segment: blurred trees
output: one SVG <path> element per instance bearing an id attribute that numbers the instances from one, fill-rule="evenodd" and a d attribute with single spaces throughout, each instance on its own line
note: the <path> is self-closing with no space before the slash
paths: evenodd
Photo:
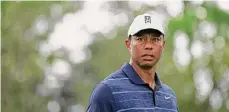
<path id="1" fill-rule="evenodd" d="M 42 97 L 37 94 L 37 87 L 39 83 L 41 83 L 44 78 L 44 68 L 39 63 L 41 59 L 47 61 L 44 63 L 51 63 L 52 55 L 48 57 L 45 57 L 40 54 L 38 50 L 39 49 L 39 45 L 43 40 L 47 39 L 47 33 L 40 34 L 36 30 L 35 25 L 36 19 L 42 16 L 49 16 L 48 12 L 50 8 L 54 3 L 52 2 L 1 2 L 2 13 L 2 17 L 1 21 L 2 25 L 2 42 L 1 46 L 2 48 L 1 52 L 2 60 L 2 89 L 1 87 L 2 95 L 2 112 L 48 112 L 47 101 L 53 98 L 46 97 Z M 49 24 L 50 29 L 52 28 L 51 21 Z M 64 7 L 65 5 L 63 2 L 62 4 Z M 66 7 L 65 10 L 69 10 Z M 54 2 L 57 3 L 62 3 L 60 2 Z"/>
<path id="2" fill-rule="evenodd" d="M 179 110 L 182 112 L 213 112 L 215 108 L 220 112 L 227 112 L 229 109 L 229 74 L 229 23 L 229 14 L 219 9 L 214 2 L 205 2 L 200 6 L 194 5 L 189 2 L 184 2 L 184 10 L 182 14 L 170 19 L 167 30 L 166 39 L 166 48 L 159 64 L 158 70 L 161 80 L 173 88 L 176 92 L 178 98 Z M 53 60 L 62 59 L 69 61 L 64 55 L 59 56 L 57 51 L 53 52 L 48 56 L 44 56 L 40 54 L 38 49 L 40 43 L 47 39 L 48 35 L 53 29 L 55 23 L 59 21 L 61 17 L 54 19 L 50 17 L 50 7 L 54 4 L 60 4 L 63 8 L 63 15 L 68 12 L 76 11 L 78 7 L 82 2 L 77 2 L 74 4 L 70 2 L 1 2 L 2 12 L 2 68 L 2 112 L 48 112 L 47 104 L 49 100 L 54 99 L 52 96 L 46 97 L 40 96 L 37 92 L 37 85 L 44 81 L 45 68 L 52 64 Z M 93 87 L 104 78 L 112 72 L 118 69 L 124 62 L 129 61 L 129 54 L 124 44 L 127 35 L 128 25 L 127 26 L 118 28 L 116 38 L 107 38 L 99 34 L 95 34 L 96 38 L 93 44 L 89 46 L 92 56 L 90 60 L 80 64 L 71 64 L 73 69 L 71 78 L 60 91 L 60 97 L 66 100 L 60 100 L 60 103 L 65 101 L 65 104 L 61 104 L 63 112 L 67 112 L 67 106 L 74 104 L 81 104 L 86 107 L 88 102 L 89 97 Z M 188 53 L 191 57 L 189 62 L 186 66 L 178 64 L 180 56 L 177 56 L 175 41 L 178 35 L 183 35 L 188 39 L 186 51 L 180 54 Z M 34 29 L 34 21 L 41 16 L 48 18 L 48 28 L 46 32 L 42 34 L 37 33 Z M 198 79 L 205 79 L 211 85 L 208 93 L 201 93 L 202 80 L 198 81 Z M 155 8 L 156 7 L 144 6 L 147 7 L 132 13 L 136 15 Z M 130 10 L 125 6 L 126 2 L 118 2 L 118 6 L 124 10 Z M 201 26 L 209 26 L 207 29 L 214 27 L 213 32 L 204 32 L 207 28 Z M 193 43 L 199 43 L 203 48 L 199 47 L 195 48 Z M 38 60 L 44 60 L 45 66 L 40 65 Z M 201 49 L 202 55 L 194 54 Z M 206 18 L 201 12 L 207 11 Z M 112 34 L 107 36 L 112 36 Z"/>
<path id="3" fill-rule="evenodd" d="M 2 48 L 1 52 L 2 60 L 2 95 L 2 111 L 5 112 L 32 112 L 30 111 L 36 112 L 47 111 L 47 99 L 36 96 L 35 92 L 36 88 L 36 84 L 43 79 L 42 70 L 36 63 L 36 58 L 37 60 L 39 54 L 36 49 L 37 40 L 33 38 L 26 40 L 24 37 L 24 33 L 31 25 L 37 14 L 42 13 L 48 9 L 48 7 L 38 10 L 41 4 L 36 6 L 34 3 L 25 3 L 23 4 L 15 2 L 1 2 L 2 13 L 2 17 L 1 21 L 2 25 Z"/>

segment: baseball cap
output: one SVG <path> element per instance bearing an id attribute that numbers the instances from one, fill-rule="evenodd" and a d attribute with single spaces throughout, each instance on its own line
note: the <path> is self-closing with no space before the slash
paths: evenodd
<path id="1" fill-rule="evenodd" d="M 162 24 L 162 20 L 161 22 L 160 20 L 156 15 L 152 15 L 147 13 L 139 15 L 136 17 L 135 17 L 132 23 L 129 28 L 128 32 L 128 36 L 133 35 L 137 33 L 142 30 L 147 29 L 154 29 L 160 31 L 164 36 L 165 34 L 164 29 Z"/>

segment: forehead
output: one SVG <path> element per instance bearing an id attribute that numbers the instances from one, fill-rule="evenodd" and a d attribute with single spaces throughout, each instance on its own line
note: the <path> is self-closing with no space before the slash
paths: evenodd
<path id="1" fill-rule="evenodd" d="M 146 30 L 142 30 L 135 34 L 133 35 L 138 37 L 141 36 L 146 35 L 150 35 L 159 37 L 159 36 L 163 35 L 160 31 L 153 29 L 144 29 Z"/>

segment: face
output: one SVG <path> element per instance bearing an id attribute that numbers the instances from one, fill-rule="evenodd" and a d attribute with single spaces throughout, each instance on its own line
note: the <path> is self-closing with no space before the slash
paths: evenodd
<path id="1" fill-rule="evenodd" d="M 126 41 L 126 45 L 131 55 L 131 58 L 133 62 L 134 63 L 140 67 L 140 68 L 145 69 L 150 69 L 160 60 L 161 54 L 163 50 L 165 43 L 164 38 L 162 34 L 157 34 L 153 32 L 141 32 L 141 33 L 135 36 L 131 36 L 131 38 L 127 40 Z"/>

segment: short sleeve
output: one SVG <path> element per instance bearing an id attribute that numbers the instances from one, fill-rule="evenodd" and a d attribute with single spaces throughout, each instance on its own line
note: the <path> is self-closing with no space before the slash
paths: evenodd
<path id="1" fill-rule="evenodd" d="M 112 93 L 109 87 L 108 88 L 105 84 L 101 83 L 99 84 L 94 88 L 90 97 L 89 103 L 88 105 L 87 112 L 112 112 L 116 111 L 114 109 L 114 99 L 112 95 Z"/>
<path id="2" fill-rule="evenodd" d="M 177 110 L 178 112 L 178 108 L 177 97 L 175 92 L 172 88 L 171 91 L 176 100 L 176 104 Z"/>

